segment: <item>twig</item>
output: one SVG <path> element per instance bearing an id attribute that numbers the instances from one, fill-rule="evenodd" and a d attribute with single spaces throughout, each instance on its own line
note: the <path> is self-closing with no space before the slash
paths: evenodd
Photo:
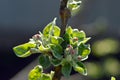
<path id="1" fill-rule="evenodd" d="M 67 4 L 68 0 L 61 0 L 60 8 L 60 12 L 61 24 L 61 35 L 62 37 L 65 32 L 66 27 L 68 20 L 71 16 L 71 12 L 70 11 L 67 7 Z"/>

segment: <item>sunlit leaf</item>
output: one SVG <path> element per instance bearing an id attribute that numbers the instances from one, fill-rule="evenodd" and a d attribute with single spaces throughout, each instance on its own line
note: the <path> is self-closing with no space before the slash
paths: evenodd
<path id="1" fill-rule="evenodd" d="M 50 75 L 48 74 L 43 74 L 40 80 L 52 80 Z"/>
<path id="2" fill-rule="evenodd" d="M 18 57 L 26 57 L 31 55 L 32 53 L 30 51 L 31 48 L 35 48 L 36 44 L 30 43 L 24 43 L 26 44 L 22 44 L 15 47 L 13 49 L 15 53 Z"/>
<path id="3" fill-rule="evenodd" d="M 60 28 L 58 26 L 54 26 L 54 31 L 53 32 L 54 36 L 60 36 Z"/>
<path id="4" fill-rule="evenodd" d="M 78 12 L 80 9 L 81 0 L 68 0 L 68 2 L 67 6 L 70 10 L 71 12 L 72 17 L 73 16 L 78 13 Z"/>
<path id="5" fill-rule="evenodd" d="M 46 48 L 41 44 L 39 48 L 40 52 L 42 53 L 46 53 L 50 52 L 50 49 L 48 47 Z"/>
<path id="6" fill-rule="evenodd" d="M 86 36 L 85 32 L 81 30 L 80 32 L 78 29 L 73 29 L 73 35 L 72 33 L 73 37 L 77 37 L 81 39 L 84 39 Z"/>
<path id="7" fill-rule="evenodd" d="M 87 75 L 87 71 L 85 67 L 81 62 L 78 62 L 74 65 L 73 66 L 74 70 L 84 75 Z"/>
<path id="8" fill-rule="evenodd" d="M 90 37 L 88 38 L 84 38 L 84 40 L 79 43 L 85 43 L 91 39 Z"/>
<path id="9" fill-rule="evenodd" d="M 35 67 L 35 68 L 30 71 L 28 76 L 29 80 L 40 80 L 41 76 L 42 78 L 42 73 L 43 71 L 42 66 L 38 65 Z"/>
<path id="10" fill-rule="evenodd" d="M 54 36 L 51 36 L 51 43 L 54 44 L 60 44 L 64 41 L 63 38 Z"/>
<path id="11" fill-rule="evenodd" d="M 52 25 L 52 23 L 49 23 L 43 30 L 43 35 L 45 36 L 49 36 Z"/>
<path id="12" fill-rule="evenodd" d="M 70 26 L 66 28 L 66 33 L 71 34 L 72 34 L 73 30 Z"/>
<path id="13" fill-rule="evenodd" d="M 89 55 L 91 50 L 90 49 L 90 45 L 86 45 L 81 43 L 78 47 L 78 55 L 82 56 L 82 58 L 85 58 Z"/>
<path id="14" fill-rule="evenodd" d="M 60 34 L 60 29 L 57 25 L 56 27 L 56 18 L 44 28 L 43 33 L 44 36 L 49 36 L 50 35 L 55 36 L 59 36 Z"/>

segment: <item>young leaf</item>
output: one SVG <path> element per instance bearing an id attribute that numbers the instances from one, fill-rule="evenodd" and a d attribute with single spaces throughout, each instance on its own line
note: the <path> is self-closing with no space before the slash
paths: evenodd
<path id="1" fill-rule="evenodd" d="M 63 38 L 54 36 L 49 37 L 51 38 L 51 43 L 54 44 L 60 44 L 64 41 Z"/>
<path id="2" fill-rule="evenodd" d="M 51 50 L 54 57 L 58 59 L 61 59 L 62 57 L 62 52 L 63 50 L 61 46 L 60 45 L 56 45 L 52 44 L 53 45 L 50 45 Z"/>
<path id="3" fill-rule="evenodd" d="M 31 48 L 35 48 L 36 46 L 36 44 L 30 43 L 24 43 L 26 44 L 19 45 L 13 48 L 13 49 L 15 53 L 18 57 L 26 57 L 31 55 L 32 53 L 30 51 Z"/>
<path id="4" fill-rule="evenodd" d="M 70 10 L 71 12 L 72 17 L 73 16 L 80 10 L 80 6 L 81 2 L 80 0 L 68 0 L 68 2 L 67 6 Z"/>
<path id="5" fill-rule="evenodd" d="M 50 75 L 48 74 L 43 74 L 41 78 L 41 79 L 38 80 L 52 80 Z"/>
<path id="6" fill-rule="evenodd" d="M 53 76 L 54 76 L 54 72 L 52 71 L 51 70 L 50 74 L 47 74 L 43 73 L 41 79 L 39 80 L 52 80 Z"/>
<path id="7" fill-rule="evenodd" d="M 57 25 L 56 27 L 56 18 L 44 28 L 43 33 L 44 36 L 50 36 L 48 35 L 55 36 L 59 36 L 60 34 L 60 29 Z"/>
<path id="8" fill-rule="evenodd" d="M 54 36 L 60 36 L 60 28 L 58 26 L 54 26 L 54 31 L 53 32 Z"/>
<path id="9" fill-rule="evenodd" d="M 88 38 L 84 38 L 84 40 L 79 43 L 85 43 L 92 38 L 88 37 Z"/>
<path id="10" fill-rule="evenodd" d="M 49 23 L 43 30 L 43 35 L 45 36 L 49 36 L 52 25 L 52 23 Z"/>
<path id="11" fill-rule="evenodd" d="M 41 66 L 42 64 L 43 68 L 45 68 L 45 69 L 49 67 L 50 65 L 49 57 L 45 55 L 40 55 L 39 58 L 39 62 Z"/>
<path id="12" fill-rule="evenodd" d="M 69 43 L 70 45 L 70 37 L 69 33 L 65 33 L 63 37 L 64 41 L 63 40 L 62 47 L 65 48 L 66 48 Z"/>
<path id="13" fill-rule="evenodd" d="M 73 66 L 74 70 L 84 75 L 87 75 L 87 71 L 85 67 L 81 62 L 78 62 L 74 65 Z"/>
<path id="14" fill-rule="evenodd" d="M 65 77 L 69 77 L 71 72 L 72 68 L 71 64 L 66 62 L 67 63 L 63 64 L 62 69 L 62 73 Z"/>
<path id="15" fill-rule="evenodd" d="M 61 60 L 51 58 L 51 60 L 50 60 L 53 65 L 55 66 L 59 66 L 61 64 Z"/>
<path id="16" fill-rule="evenodd" d="M 40 80 L 40 79 L 42 76 L 43 69 L 42 66 L 38 65 L 36 67 L 30 71 L 28 76 L 29 80 Z"/>
<path id="17" fill-rule="evenodd" d="M 46 53 L 50 52 L 50 49 L 48 48 L 46 48 L 41 44 L 39 48 L 39 49 L 41 53 Z"/>
<path id="18" fill-rule="evenodd" d="M 66 28 L 66 33 L 71 34 L 72 34 L 73 30 L 70 26 Z"/>
<path id="19" fill-rule="evenodd" d="M 82 56 L 82 58 L 84 58 L 88 56 L 91 50 L 90 49 L 90 45 L 86 45 L 82 43 L 78 46 L 78 55 Z"/>
<path id="20" fill-rule="evenodd" d="M 116 80 L 116 78 L 115 77 L 111 77 L 111 80 Z"/>
<path id="21" fill-rule="evenodd" d="M 83 39 L 87 36 L 86 35 L 84 31 L 80 31 L 77 29 L 73 29 L 72 37 L 73 35 L 73 37 L 77 37 L 81 39 Z"/>

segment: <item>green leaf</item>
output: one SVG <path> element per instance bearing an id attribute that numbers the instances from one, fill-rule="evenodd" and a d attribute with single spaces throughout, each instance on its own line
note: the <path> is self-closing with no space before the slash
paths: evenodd
<path id="1" fill-rule="evenodd" d="M 68 2 L 67 6 L 71 12 L 71 15 L 74 16 L 80 9 L 81 0 L 68 0 Z"/>
<path id="2" fill-rule="evenodd" d="M 52 23 L 49 23 L 43 30 L 43 35 L 45 36 L 49 36 L 52 25 Z"/>
<path id="3" fill-rule="evenodd" d="M 72 60 L 72 56 L 71 55 L 67 55 L 66 58 L 67 62 L 71 62 Z"/>
<path id="4" fill-rule="evenodd" d="M 51 43 L 54 44 L 60 44 L 64 41 L 63 38 L 55 36 L 51 36 Z"/>
<path id="5" fill-rule="evenodd" d="M 39 80 L 52 80 L 50 75 L 48 74 L 43 74 L 41 79 Z"/>
<path id="6" fill-rule="evenodd" d="M 66 33 L 71 34 L 72 34 L 73 30 L 71 27 L 72 26 L 70 26 L 66 28 Z"/>
<path id="7" fill-rule="evenodd" d="M 53 32 L 54 36 L 60 36 L 60 28 L 58 26 L 54 26 L 54 31 Z"/>
<path id="8" fill-rule="evenodd" d="M 116 78 L 115 77 L 111 77 L 111 80 L 116 80 Z"/>
<path id="9" fill-rule="evenodd" d="M 87 75 L 87 71 L 85 67 L 81 62 L 77 62 L 77 63 L 73 65 L 74 70 L 84 75 Z"/>
<path id="10" fill-rule="evenodd" d="M 60 34 L 60 29 L 57 25 L 56 27 L 56 17 L 54 20 L 45 27 L 43 31 L 43 35 L 48 37 L 49 35 L 54 36 L 59 36 Z"/>
<path id="11" fill-rule="evenodd" d="M 89 38 L 91 37 L 87 38 L 83 38 L 85 39 L 79 43 L 85 43 L 92 38 Z"/>
<path id="12" fill-rule="evenodd" d="M 51 70 L 50 74 L 42 73 L 42 76 L 40 80 L 52 80 L 53 76 L 54 76 L 54 72 L 52 71 Z"/>
<path id="13" fill-rule="evenodd" d="M 72 68 L 71 64 L 66 62 L 63 66 L 62 64 L 62 73 L 65 77 L 69 77 L 71 72 Z"/>
<path id="14" fill-rule="evenodd" d="M 77 37 L 81 39 L 84 39 L 86 36 L 85 32 L 81 30 L 80 32 L 78 29 L 73 29 L 73 35 L 72 33 L 73 37 Z"/>
<path id="15" fill-rule="evenodd" d="M 46 53 L 50 52 L 50 49 L 48 47 L 46 48 L 41 44 L 39 48 L 40 52 L 42 53 Z"/>
<path id="16" fill-rule="evenodd" d="M 42 66 L 38 65 L 36 67 L 30 71 L 28 76 L 29 80 L 40 80 L 40 79 L 42 76 L 43 69 Z"/>
<path id="17" fill-rule="evenodd" d="M 24 43 L 26 44 L 22 44 L 15 47 L 13 49 L 15 53 L 18 57 L 27 57 L 31 55 L 32 54 L 30 50 L 31 48 L 35 48 L 36 46 L 36 44 L 30 43 Z"/>
<path id="18" fill-rule="evenodd" d="M 56 45 L 52 44 L 53 45 L 50 45 L 51 50 L 54 57 L 58 59 L 61 59 L 62 58 L 62 54 L 63 50 L 61 46 L 60 45 Z"/>
<path id="19" fill-rule="evenodd" d="M 54 60 L 52 57 L 51 62 L 54 66 L 59 66 L 61 64 L 61 60 L 55 59 Z"/>
<path id="20" fill-rule="evenodd" d="M 78 55 L 82 56 L 82 58 L 86 58 L 90 53 L 91 49 L 90 51 L 90 45 L 86 45 L 82 43 L 78 46 Z"/>
<path id="21" fill-rule="evenodd" d="M 39 58 L 39 62 L 41 66 L 42 64 L 43 68 L 45 68 L 45 69 L 49 67 L 50 65 L 49 57 L 46 55 L 40 55 Z"/>
<path id="22" fill-rule="evenodd" d="M 42 66 L 38 65 L 35 67 L 35 68 L 30 71 L 28 76 L 28 80 L 52 80 L 53 76 L 54 76 L 54 72 L 52 70 L 50 74 L 43 73 L 43 69 Z"/>
<path id="23" fill-rule="evenodd" d="M 66 48 L 69 43 L 70 45 L 70 37 L 69 33 L 65 33 L 63 37 L 64 41 L 63 40 L 62 47 L 65 48 Z"/>

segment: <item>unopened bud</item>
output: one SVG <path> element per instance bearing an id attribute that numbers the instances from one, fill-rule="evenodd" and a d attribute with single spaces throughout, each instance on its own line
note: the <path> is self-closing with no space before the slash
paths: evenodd
<path id="1" fill-rule="evenodd" d="M 71 50 L 71 54 L 74 55 L 75 54 L 75 50 Z"/>
<path id="2" fill-rule="evenodd" d="M 40 39 L 40 34 L 35 34 L 32 38 L 36 40 Z"/>
<path id="3" fill-rule="evenodd" d="M 73 41 L 78 41 L 78 39 L 79 38 L 75 37 L 74 36 Z"/>
<path id="4" fill-rule="evenodd" d="M 71 45 L 67 45 L 68 48 L 72 48 L 72 46 Z"/>
<path id="5" fill-rule="evenodd" d="M 83 57 L 79 56 L 77 58 L 80 62 L 82 58 Z"/>

